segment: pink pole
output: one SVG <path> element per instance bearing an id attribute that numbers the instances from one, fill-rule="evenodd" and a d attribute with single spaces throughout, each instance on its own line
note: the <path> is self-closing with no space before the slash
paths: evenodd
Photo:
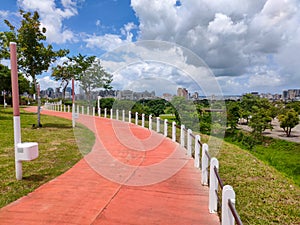
<path id="1" fill-rule="evenodd" d="M 14 116 L 18 116 L 20 115 L 19 104 L 19 95 L 18 80 L 17 61 L 16 47 L 16 43 L 12 42 L 10 44 L 10 52 L 11 70 L 11 80 L 12 84 L 13 108 L 13 114 Z"/>
<path id="2" fill-rule="evenodd" d="M 72 78 L 72 102 L 74 105 L 75 101 L 75 96 L 74 83 L 74 78 Z"/>
<path id="3" fill-rule="evenodd" d="M 15 167 L 17 181 L 22 179 L 22 162 L 18 160 L 17 156 L 18 154 L 18 150 L 17 145 L 22 142 L 21 141 L 21 131 L 20 120 L 19 99 L 18 76 L 17 63 L 17 58 L 16 43 L 12 42 L 10 42 L 10 52 L 11 72 L 12 91 L 13 103 L 13 112 L 14 118 L 13 116 L 14 126 L 14 136 L 15 156 Z"/>
<path id="4" fill-rule="evenodd" d="M 74 129 L 75 125 L 75 97 L 74 82 L 74 78 L 72 78 L 72 126 Z"/>

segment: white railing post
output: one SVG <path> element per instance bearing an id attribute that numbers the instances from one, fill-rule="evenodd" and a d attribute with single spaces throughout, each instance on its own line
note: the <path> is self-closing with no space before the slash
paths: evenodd
<path id="1" fill-rule="evenodd" d="M 203 144 L 202 149 L 201 165 L 202 169 L 201 167 L 202 175 L 202 185 L 208 185 L 208 172 L 209 160 L 205 152 L 207 152 L 207 154 L 209 149 L 207 144 Z"/>
<path id="2" fill-rule="evenodd" d="M 79 116 L 79 108 L 80 108 L 78 104 L 77 107 L 77 112 Z"/>
<path id="3" fill-rule="evenodd" d="M 82 106 L 82 115 L 84 115 L 84 106 Z"/>
<path id="4" fill-rule="evenodd" d="M 143 112 L 142 117 L 142 127 L 145 127 L 145 114 Z"/>
<path id="5" fill-rule="evenodd" d="M 224 225 L 234 225 L 235 221 L 230 209 L 228 205 L 228 203 L 230 200 L 233 204 L 234 206 L 235 202 L 235 193 L 233 189 L 230 185 L 226 185 L 223 187 L 222 194 L 222 213 L 221 218 L 222 216 L 221 224 Z"/>
<path id="6" fill-rule="evenodd" d="M 90 115 L 90 109 L 88 105 L 87 108 L 87 115 Z"/>
<path id="7" fill-rule="evenodd" d="M 194 161 L 194 165 L 196 168 L 200 168 L 200 135 L 196 135 L 195 138 L 195 146 Z"/>
<path id="8" fill-rule="evenodd" d="M 101 117 L 101 108 L 98 108 L 98 117 Z"/>
<path id="9" fill-rule="evenodd" d="M 70 113 L 70 105 L 67 106 L 68 113 Z"/>
<path id="10" fill-rule="evenodd" d="M 63 106 L 64 105 L 60 104 L 60 112 L 63 112 Z"/>
<path id="11" fill-rule="evenodd" d="M 104 111 L 104 118 L 107 118 L 107 108 L 105 108 Z"/>
<path id="12" fill-rule="evenodd" d="M 159 133 L 160 133 L 160 118 L 158 117 L 156 117 L 156 132 Z"/>
<path id="13" fill-rule="evenodd" d="M 168 132 L 168 121 L 166 118 L 164 121 L 164 136 L 167 136 Z"/>
<path id="14" fill-rule="evenodd" d="M 180 146 L 184 148 L 185 144 L 185 125 L 181 124 L 180 137 Z"/>
<path id="15" fill-rule="evenodd" d="M 66 105 L 64 105 L 64 112 L 66 112 Z"/>
<path id="16" fill-rule="evenodd" d="M 94 118 L 95 114 L 95 107 L 92 108 L 93 112 L 92 114 Z"/>
<path id="17" fill-rule="evenodd" d="M 128 122 L 131 123 L 131 111 L 129 111 L 128 114 Z"/>
<path id="18" fill-rule="evenodd" d="M 209 191 L 209 212 L 212 213 L 217 213 L 218 203 L 218 198 L 217 194 L 218 190 L 218 180 L 216 175 L 215 174 L 214 167 L 216 167 L 218 171 L 219 167 L 219 163 L 218 161 L 214 156 L 211 160 L 210 164 L 210 168 Z"/>
<path id="19" fill-rule="evenodd" d="M 122 113 L 122 121 L 125 122 L 125 110 L 123 108 Z"/>
<path id="20" fill-rule="evenodd" d="M 110 112 L 110 119 L 113 119 L 113 109 L 111 107 Z"/>
<path id="21" fill-rule="evenodd" d="M 176 142 L 176 123 L 174 120 L 172 123 L 172 141 L 175 142 Z"/>
<path id="22" fill-rule="evenodd" d="M 149 130 L 152 130 L 152 115 L 150 113 L 149 118 Z"/>
<path id="23" fill-rule="evenodd" d="M 116 109 L 116 120 L 119 120 L 119 111 L 120 110 Z"/>
<path id="24" fill-rule="evenodd" d="M 136 112 L 135 115 L 135 124 L 138 125 L 138 112 Z"/>
<path id="25" fill-rule="evenodd" d="M 187 136 L 187 154 L 190 158 L 192 155 L 192 130 L 190 129 L 188 129 Z"/>

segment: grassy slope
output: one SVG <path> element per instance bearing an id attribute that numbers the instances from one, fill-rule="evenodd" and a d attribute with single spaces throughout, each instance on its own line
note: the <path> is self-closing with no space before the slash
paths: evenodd
<path id="1" fill-rule="evenodd" d="M 269 166 L 265 163 L 254 156 L 247 151 L 227 142 L 223 142 L 221 149 L 217 156 L 220 164 L 220 174 L 225 184 L 232 185 L 236 193 L 236 207 L 244 224 L 281 224 L 279 225 L 288 224 L 300 224 L 300 188 L 292 181 L 274 168 Z"/>
<path id="2" fill-rule="evenodd" d="M 74 136 L 70 121 L 69 120 L 42 115 L 41 120 L 44 128 L 39 129 L 32 129 L 32 124 L 36 124 L 36 114 L 25 112 L 21 112 L 22 142 L 30 141 L 39 142 L 39 158 L 31 162 L 23 162 L 23 181 L 17 181 L 15 177 L 14 158 L 13 130 L 12 111 L 11 109 L 4 110 L 3 107 L 0 111 L 0 194 L 0 207 L 5 205 L 29 193 L 42 184 L 54 178 L 63 173 L 71 167 L 82 158 L 82 154 L 78 151 L 78 147 Z M 90 131 L 84 130 L 85 133 Z"/>

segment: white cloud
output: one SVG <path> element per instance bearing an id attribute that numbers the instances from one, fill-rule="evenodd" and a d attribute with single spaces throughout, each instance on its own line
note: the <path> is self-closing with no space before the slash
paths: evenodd
<path id="1" fill-rule="evenodd" d="M 37 77 L 37 81 L 40 85 L 41 90 L 44 90 L 50 87 L 52 87 L 54 89 L 58 87 L 60 87 L 60 83 L 57 81 L 52 80 L 50 77 L 51 76 L 46 76 L 41 78 Z"/>
<path id="2" fill-rule="evenodd" d="M 123 45 L 132 42 L 133 35 L 131 31 L 137 28 L 137 27 L 134 23 L 130 22 L 126 24 L 125 24 L 123 28 L 121 28 L 121 35 L 113 34 L 98 35 L 94 34 L 92 35 L 86 34 L 82 35 L 84 36 L 83 41 L 86 42 L 86 47 L 91 48 L 91 49 L 96 48 L 101 49 L 106 51 L 110 51 Z M 95 25 L 99 24 L 100 27 L 101 23 L 98 19 L 97 20 Z"/>
<path id="3" fill-rule="evenodd" d="M 298 62 L 300 47 L 300 2 L 296 0 L 263 0 L 259 1 L 239 0 L 181 0 L 181 7 L 175 7 L 176 0 L 162 1 L 155 0 L 149 4 L 147 0 L 132 0 L 131 5 L 139 20 L 139 40 L 160 40 L 174 42 L 190 49 L 202 58 L 218 76 L 231 77 L 243 77 L 243 79 L 233 78 L 230 83 L 238 89 L 238 82 L 247 82 L 239 84 L 241 88 L 267 88 L 272 86 L 280 88 L 294 86 L 297 81 L 299 86 L 300 77 L 299 76 L 300 66 Z M 225 91 L 230 84 L 223 81 Z M 266 85 L 259 85 L 262 80 Z M 254 72 L 258 68 L 259 72 Z"/>
<path id="4" fill-rule="evenodd" d="M 172 90 L 172 94 L 175 94 L 176 88 L 179 87 L 185 87 L 192 91 L 202 91 L 202 94 L 209 95 L 213 94 L 222 95 L 221 90 L 219 88 L 215 78 L 203 62 L 189 50 L 175 45 L 171 43 L 156 41 L 145 41 L 126 45 L 105 54 L 102 58 L 102 64 L 106 70 L 114 75 L 114 79 L 113 84 L 115 88 L 120 89 L 130 88 L 137 91 L 141 91 L 141 89 L 150 89 L 150 86 L 157 93 L 161 93 Z"/>
<path id="5" fill-rule="evenodd" d="M 55 43 L 59 44 L 69 42 L 73 42 L 77 41 L 74 33 L 69 29 L 63 26 L 63 20 L 67 19 L 78 14 L 77 8 L 76 1 L 68 0 L 63 0 L 61 1 L 63 9 L 57 7 L 55 1 L 56 0 L 45 0 L 41 1 L 31 0 L 18 0 L 18 4 L 22 9 L 27 10 L 35 10 L 39 12 L 41 19 L 41 25 L 47 28 L 46 37 L 47 35 L 47 41 L 51 43 Z"/>
<path id="6" fill-rule="evenodd" d="M 210 22 L 209 23 L 208 27 L 208 31 L 217 34 L 236 34 L 238 35 L 243 33 L 247 30 L 247 26 L 245 25 L 243 21 L 234 24 L 231 18 L 226 15 L 219 13 L 217 13 L 214 20 Z"/>

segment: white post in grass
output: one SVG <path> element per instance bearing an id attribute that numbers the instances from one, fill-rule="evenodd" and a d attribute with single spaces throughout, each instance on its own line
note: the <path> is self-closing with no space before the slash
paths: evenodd
<path id="1" fill-rule="evenodd" d="M 66 112 L 66 105 L 64 105 L 64 112 Z"/>
<path id="2" fill-rule="evenodd" d="M 136 112 L 135 115 L 135 124 L 138 125 L 138 112 Z"/>
<path id="3" fill-rule="evenodd" d="M 142 117 L 142 127 L 145 127 L 145 114 L 143 112 Z"/>
<path id="4" fill-rule="evenodd" d="M 84 115 L 84 106 L 82 106 L 82 115 Z"/>
<path id="5" fill-rule="evenodd" d="M 221 224 L 224 225 L 234 225 L 235 223 L 235 221 L 228 204 L 230 200 L 234 206 L 235 204 L 235 193 L 233 189 L 230 185 L 226 185 L 223 187 L 222 194 L 222 215 Z"/>
<path id="6" fill-rule="evenodd" d="M 131 111 L 129 111 L 128 114 L 128 122 L 131 123 Z"/>
<path id="7" fill-rule="evenodd" d="M 100 113 L 102 112 L 100 111 L 100 100 L 101 100 L 101 96 L 99 96 L 97 97 L 97 108 L 98 108 L 98 116 L 100 117 Z M 100 113 L 99 112 L 100 112 Z"/>
<path id="8" fill-rule="evenodd" d="M 160 118 L 158 117 L 156 117 L 156 132 L 159 133 L 160 131 Z"/>
<path id="9" fill-rule="evenodd" d="M 91 107 L 87 106 L 87 115 L 90 115 L 90 108 Z"/>
<path id="10" fill-rule="evenodd" d="M 95 115 L 95 107 L 93 107 L 92 109 L 93 113 L 92 111 L 93 118 Z"/>
<path id="11" fill-rule="evenodd" d="M 176 123 L 174 120 L 172 123 L 172 141 L 175 142 L 176 142 Z"/>
<path id="12" fill-rule="evenodd" d="M 168 121 L 166 118 L 164 121 L 164 136 L 167 136 L 168 134 Z"/>
<path id="13" fill-rule="evenodd" d="M 202 169 L 201 167 L 202 174 L 202 178 L 201 176 L 202 180 L 202 185 L 208 185 L 208 172 L 209 160 L 206 154 L 206 151 L 208 154 L 209 149 L 207 144 L 205 144 L 207 143 L 203 144 L 202 149 L 202 154 L 201 163 Z"/>
<path id="14" fill-rule="evenodd" d="M 214 171 L 214 167 L 216 167 L 218 172 L 219 167 L 219 163 L 217 159 L 214 156 L 211 160 L 210 164 L 210 168 L 209 189 L 209 212 L 212 213 L 217 213 L 218 203 L 218 197 L 217 193 L 219 188 L 218 187 L 218 180 L 216 176 Z"/>
<path id="15" fill-rule="evenodd" d="M 195 150 L 194 161 L 194 165 L 196 168 L 200 168 L 200 135 L 196 135 L 195 138 Z"/>
<path id="16" fill-rule="evenodd" d="M 152 130 L 152 115 L 149 115 L 149 130 Z"/>
<path id="17" fill-rule="evenodd" d="M 119 120 L 119 111 L 120 110 L 116 109 L 116 120 Z"/>
<path id="18" fill-rule="evenodd" d="M 67 108 L 68 113 L 70 113 L 70 105 L 68 105 Z"/>
<path id="19" fill-rule="evenodd" d="M 110 119 L 113 119 L 113 109 L 111 107 L 110 112 Z"/>
<path id="20" fill-rule="evenodd" d="M 125 110 L 123 108 L 122 113 L 122 121 L 125 122 Z"/>
<path id="21" fill-rule="evenodd" d="M 101 117 L 101 108 L 98 108 L 98 117 Z"/>
<path id="22" fill-rule="evenodd" d="M 107 118 L 107 108 L 105 108 L 104 111 L 104 118 Z"/>
<path id="23" fill-rule="evenodd" d="M 192 155 L 192 130 L 190 129 L 188 129 L 187 136 L 187 154 L 190 158 Z"/>
<path id="24" fill-rule="evenodd" d="M 183 147 L 184 149 L 185 143 L 185 125 L 181 124 L 180 137 L 180 143 L 181 147 Z"/>

